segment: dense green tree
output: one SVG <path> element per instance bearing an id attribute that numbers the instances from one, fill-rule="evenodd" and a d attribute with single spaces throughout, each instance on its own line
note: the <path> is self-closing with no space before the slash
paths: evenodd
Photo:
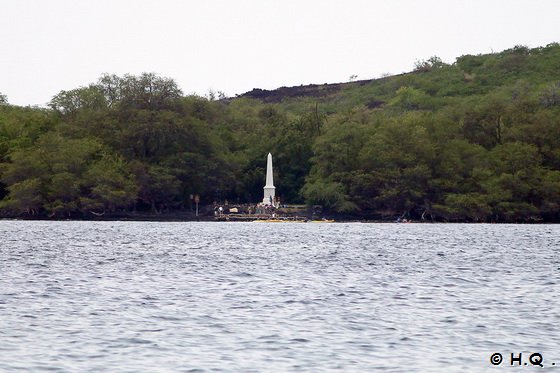
<path id="1" fill-rule="evenodd" d="M 61 115 L 68 116 L 74 116 L 83 111 L 96 110 L 101 110 L 107 107 L 107 103 L 103 94 L 99 88 L 93 85 L 85 88 L 80 88 L 68 91 L 62 91 L 52 98 L 49 104 L 51 108 Z"/>
<path id="2" fill-rule="evenodd" d="M 10 154 L 11 162 L 4 164 L 2 175 L 2 181 L 8 185 L 9 194 L 6 202 L 6 206 L 20 213 L 31 211 L 37 212 L 41 209 L 52 216 L 67 215 L 78 211 L 82 176 L 101 149 L 101 145 L 91 140 L 79 140 L 65 139 L 52 131 L 40 137 L 33 148 L 17 150 Z M 25 191 L 21 189 L 21 185 L 26 185 Z M 37 195 L 26 195 L 26 193 L 32 193 Z M 36 204 L 40 201 L 41 205 Z"/>
<path id="3" fill-rule="evenodd" d="M 496 54 L 459 57 L 451 66 L 434 57 L 417 63 L 415 71 L 368 81 L 355 81 L 343 84 L 298 86 L 271 91 L 258 90 L 232 99 L 219 95 L 184 97 L 174 80 L 151 74 L 117 76 L 106 74 L 90 85 L 58 93 L 47 108 L 9 106 L 5 97 L 0 95 L 0 216 L 84 217 L 125 212 L 172 212 L 192 207 L 191 195 L 200 194 L 203 205 L 215 202 L 260 202 L 268 152 L 274 155 L 276 188 L 282 202 L 324 206 L 324 210 L 368 218 L 395 218 L 401 216 L 423 219 L 458 221 L 560 221 L 560 107 L 559 102 L 560 45 L 553 43 L 536 49 L 519 46 Z"/>
<path id="4" fill-rule="evenodd" d="M 349 212 L 357 210 L 358 206 L 352 199 L 350 185 L 354 174 L 359 168 L 359 156 L 370 130 L 364 122 L 369 118 L 364 118 L 362 110 L 357 110 L 336 118 L 326 126 L 323 134 L 316 139 L 313 149 L 314 153 L 312 160 L 313 164 L 306 184 L 302 190 L 303 195 L 310 204 L 321 204 L 340 212 Z"/>
<path id="5" fill-rule="evenodd" d="M 440 57 L 436 56 L 432 56 L 426 60 L 419 60 L 415 62 L 414 67 L 414 71 L 421 72 L 426 72 L 430 71 L 434 69 L 438 69 L 443 67 L 447 65 L 442 61 Z"/>
<path id="6" fill-rule="evenodd" d="M 172 108 L 182 96 L 182 92 L 174 80 L 167 78 L 160 77 L 152 73 L 144 73 L 139 76 L 127 75 L 119 77 L 115 75 L 104 74 L 94 86 L 101 91 L 110 107 L 118 107 L 122 110 L 129 109 L 159 110 Z"/>
<path id="7" fill-rule="evenodd" d="M 134 205 L 138 197 L 138 184 L 134 177 L 131 167 L 122 157 L 103 153 L 100 159 L 90 165 L 83 176 L 83 189 L 86 193 L 82 193 L 79 202 L 81 209 L 98 214 L 108 212 L 113 212 L 129 208 Z"/>

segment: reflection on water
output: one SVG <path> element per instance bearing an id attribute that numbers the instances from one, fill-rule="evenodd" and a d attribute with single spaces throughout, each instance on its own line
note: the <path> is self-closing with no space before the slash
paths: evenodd
<path id="1" fill-rule="evenodd" d="M 559 253 L 560 227 L 553 225 L 325 224 L 94 222 L 36 222 L 0 221 L 0 371 L 193 371 L 396 371 L 491 371 L 490 355 L 501 352 L 508 367 L 510 352 L 541 352 L 546 366 L 555 360 L 560 366 L 560 257 Z"/>

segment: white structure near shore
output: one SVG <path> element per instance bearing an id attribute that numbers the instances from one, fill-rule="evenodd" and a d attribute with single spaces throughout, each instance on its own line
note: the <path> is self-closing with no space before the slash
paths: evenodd
<path id="1" fill-rule="evenodd" d="M 264 191 L 263 204 L 266 205 L 274 205 L 275 201 L 275 189 L 273 181 L 273 175 L 272 156 L 269 152 L 267 160 L 266 183 L 264 187 Z"/>

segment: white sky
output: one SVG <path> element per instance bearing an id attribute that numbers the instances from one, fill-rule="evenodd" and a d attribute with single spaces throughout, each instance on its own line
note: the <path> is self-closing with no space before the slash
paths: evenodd
<path id="1" fill-rule="evenodd" d="M 96 82 L 103 72 L 120 75 L 152 72 L 174 79 L 186 94 L 194 93 L 205 95 L 209 90 L 222 91 L 231 96 L 257 88 L 267 89 L 313 83 L 332 83 L 346 81 L 354 74 L 360 79 L 376 78 L 385 73 L 399 73 L 411 70 L 415 61 L 435 55 L 450 63 L 459 55 L 496 52 L 521 44 L 534 47 L 560 41 L 560 0 L 236 0 L 0 0 L 0 93 L 7 95 L 10 103 L 18 105 L 44 105 L 61 90 L 69 90 Z"/>

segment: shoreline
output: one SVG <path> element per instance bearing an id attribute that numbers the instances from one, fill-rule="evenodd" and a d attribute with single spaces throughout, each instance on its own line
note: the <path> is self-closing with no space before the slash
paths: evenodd
<path id="1" fill-rule="evenodd" d="M 553 225 L 560 224 L 560 222 L 538 221 L 540 222 L 480 222 L 458 221 L 410 221 L 405 223 L 388 220 L 347 219 L 323 221 L 319 220 L 297 220 L 275 221 L 267 221 L 263 219 L 245 220 L 239 220 L 215 219 L 206 217 L 198 219 L 184 219 L 172 217 L 167 218 L 155 217 L 139 217 L 94 219 L 80 218 L 54 218 L 36 217 L 32 218 L 10 217 L 1 217 L 0 221 L 28 221 L 51 222 L 143 222 L 166 223 L 255 223 L 253 222 L 274 224 L 278 223 L 283 224 L 289 223 L 294 224 L 308 223 L 313 224 L 355 224 L 359 223 L 366 224 L 397 224 L 401 225 L 416 224 L 426 224 L 430 225 L 437 224 L 467 224 L 471 225 L 482 224 L 487 224 L 492 225 L 496 224 L 509 225 Z"/>
<path id="2" fill-rule="evenodd" d="M 93 215 L 72 215 L 64 217 L 50 217 L 45 214 L 12 216 L 6 215 L 0 216 L 0 220 L 29 221 L 132 221 L 159 222 L 250 222 L 268 220 L 285 223 L 289 222 L 342 223 L 370 223 L 419 224 L 518 224 L 522 225 L 529 224 L 560 224 L 560 221 L 554 221 L 531 219 L 523 221 L 446 221 L 442 219 L 428 220 L 415 219 L 405 222 L 397 222 L 395 217 L 386 218 L 372 215 L 355 216 L 348 214 L 329 213 L 325 214 L 313 214 L 308 209 L 306 214 L 305 209 L 281 211 L 274 217 L 270 214 L 225 213 L 221 215 L 214 215 L 213 210 L 202 209 L 197 217 L 194 211 L 181 211 L 158 213 L 140 212 L 132 213 L 126 212 L 108 213 L 101 216 Z"/>

